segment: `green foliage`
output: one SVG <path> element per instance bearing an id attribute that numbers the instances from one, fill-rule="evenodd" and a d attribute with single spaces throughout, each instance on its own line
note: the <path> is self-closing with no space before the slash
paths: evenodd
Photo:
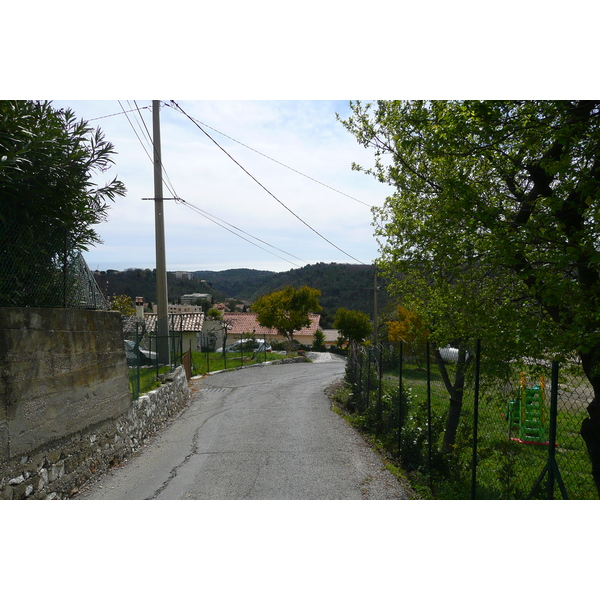
<path id="1" fill-rule="evenodd" d="M 127 317 L 135 315 L 136 311 L 135 306 L 131 298 L 125 295 L 119 296 L 113 296 L 110 300 L 110 306 L 111 310 L 119 311 L 123 317 Z"/>
<path id="2" fill-rule="evenodd" d="M 197 278 L 204 279 L 225 296 L 251 302 L 261 296 L 290 285 L 295 287 L 306 286 L 322 291 L 319 302 L 323 308 L 321 321 L 324 327 L 331 326 L 331 321 L 327 321 L 327 313 L 334 314 L 340 307 L 369 313 L 372 311 L 374 266 L 337 263 L 319 263 L 279 273 L 247 269 L 234 269 L 217 272 L 205 271 L 194 272 Z M 380 301 L 385 303 L 385 292 L 382 291 Z"/>
<path id="3" fill-rule="evenodd" d="M 313 344 L 312 349 L 316 351 L 321 351 L 325 350 L 325 335 L 321 329 L 317 329 L 314 334 L 313 339 Z"/>
<path id="4" fill-rule="evenodd" d="M 358 311 L 349 310 L 341 307 L 336 313 L 334 321 L 334 328 L 339 330 L 340 336 L 343 341 L 348 341 L 359 344 L 365 341 L 368 336 L 372 333 L 373 329 L 372 323 L 367 315 Z"/>
<path id="5" fill-rule="evenodd" d="M 373 301 L 373 294 L 372 290 L 374 269 L 373 265 L 330 264 L 319 263 L 301 268 L 279 273 L 249 269 L 232 269 L 221 271 L 195 271 L 193 280 L 177 279 L 174 273 L 167 273 L 168 296 L 173 301 L 184 294 L 198 292 L 212 294 L 214 302 L 221 302 L 230 297 L 249 303 L 264 295 L 288 285 L 299 286 L 305 285 L 322 291 L 319 302 L 322 308 L 319 312 L 321 316 L 320 323 L 323 328 L 331 328 L 335 312 L 341 307 L 371 313 Z M 155 300 L 156 289 L 155 270 L 149 269 L 130 268 L 123 271 L 110 270 L 96 273 L 96 281 L 106 296 L 126 294 L 132 297 L 141 296 L 146 300 Z M 381 302 L 385 301 L 385 292 L 381 291 Z"/>
<path id="6" fill-rule="evenodd" d="M 321 308 L 318 302 L 320 291 L 306 286 L 298 287 L 288 286 L 282 289 L 261 297 L 252 306 L 252 310 L 256 312 L 259 324 L 265 327 L 275 328 L 292 343 L 294 332 L 310 325 L 310 313 L 317 313 Z"/>
<path id="7" fill-rule="evenodd" d="M 223 314 L 219 309 L 215 308 L 210 308 L 207 313 L 207 316 L 212 318 L 215 319 L 222 319 L 223 315 Z"/>
<path id="8" fill-rule="evenodd" d="M 401 297 L 407 307 L 426 319 L 440 345 L 457 336 L 465 340 L 480 337 L 516 352 L 542 352 L 550 347 L 556 352 L 600 348 L 600 310 L 595 299 L 600 291 L 600 248 L 598 244 L 600 204 L 600 103 L 584 101 L 420 102 L 381 102 L 374 106 L 352 103 L 353 114 L 344 124 L 364 146 L 375 149 L 376 163 L 368 172 L 396 187 L 396 191 L 376 213 L 376 231 L 382 246 L 381 268 L 392 280 L 392 291 Z"/>
<path id="9" fill-rule="evenodd" d="M 15 101 L 0 101 L 0 197 L 2 201 L 2 212 L 0 216 L 0 260 L 4 268 L 0 274 L 1 289 L 8 290 L 0 300 L 0 304 L 7 303 L 25 305 L 44 292 L 38 289 L 27 295 L 34 275 L 51 274 L 67 263 L 70 255 L 101 242 L 93 226 L 105 220 L 110 202 L 125 194 L 125 186 L 116 178 L 101 187 L 93 181 L 94 174 L 106 172 L 113 162 L 114 149 L 112 144 L 106 141 L 100 129 L 92 129 L 85 121 L 77 121 L 71 110 L 55 110 L 49 102 Z"/>
<path id="10" fill-rule="evenodd" d="M 563 360 L 577 352 L 596 394 L 581 429 L 593 461 L 597 487 L 600 491 L 600 305 L 597 301 L 600 290 L 600 101 L 380 101 L 376 105 L 351 103 L 352 116 L 343 123 L 362 145 L 375 150 L 375 165 L 370 169 L 354 166 L 397 188 L 382 208 L 374 208 L 376 231 L 381 249 L 380 269 L 391 281 L 390 291 L 402 304 L 419 315 L 431 331 L 431 340 L 441 347 L 454 340 L 472 351 L 474 339 L 482 339 L 499 366 L 515 357 L 532 356 Z"/>

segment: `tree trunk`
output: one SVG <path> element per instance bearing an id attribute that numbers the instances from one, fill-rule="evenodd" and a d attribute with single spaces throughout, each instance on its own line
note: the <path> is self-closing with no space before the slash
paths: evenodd
<path id="1" fill-rule="evenodd" d="M 456 437 L 462 409 L 463 394 L 463 390 L 461 389 L 453 392 L 450 398 L 450 404 L 445 429 L 442 447 L 442 452 L 449 454 L 453 453 L 456 442 Z"/>
<path id="2" fill-rule="evenodd" d="M 459 344 L 456 372 L 453 384 L 445 364 L 438 349 L 435 350 L 436 361 L 446 388 L 450 395 L 449 408 L 443 440 L 442 449 L 443 453 L 453 453 L 456 442 L 456 436 L 462 410 L 462 406 L 464 393 L 464 385 L 467 367 L 472 359 L 471 355 L 467 356 L 464 346 Z"/>

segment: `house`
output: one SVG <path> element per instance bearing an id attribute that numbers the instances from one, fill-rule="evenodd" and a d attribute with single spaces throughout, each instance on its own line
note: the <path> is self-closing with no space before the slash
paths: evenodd
<path id="1" fill-rule="evenodd" d="M 183 280 L 192 280 L 194 277 L 193 273 L 192 273 L 185 271 L 176 271 L 175 274 L 176 279 Z"/>
<path id="2" fill-rule="evenodd" d="M 203 301 L 212 302 L 212 295 L 207 293 L 191 293 L 189 294 L 185 294 L 181 296 L 180 301 L 182 305 L 190 305 L 199 301 Z"/>
<path id="3" fill-rule="evenodd" d="M 325 336 L 324 345 L 328 348 L 337 345 L 339 334 L 339 330 L 335 329 L 322 329 Z"/>
<path id="4" fill-rule="evenodd" d="M 233 312 L 224 314 L 222 320 L 207 320 L 205 324 L 204 333 L 208 338 L 212 338 L 215 347 L 221 347 L 223 343 L 223 328 L 227 326 L 227 346 L 235 341 L 253 335 L 258 338 L 265 339 L 269 342 L 276 341 L 284 341 L 285 337 L 278 333 L 277 329 L 265 327 L 259 324 L 257 313 L 248 312 L 244 313 Z M 314 341 L 314 333 L 319 328 L 320 314 L 309 314 L 311 325 L 293 333 L 294 339 L 304 345 L 312 345 Z"/>
<path id="5" fill-rule="evenodd" d="M 181 335 L 182 343 L 182 351 L 185 352 L 191 347 L 192 351 L 197 351 L 199 348 L 199 344 L 205 318 L 204 313 L 198 312 L 190 312 L 188 313 L 171 313 L 168 315 L 169 325 L 169 330 L 175 333 L 176 339 Z M 156 313 L 144 313 L 144 317 L 147 331 L 152 335 L 156 332 L 158 316 Z"/>

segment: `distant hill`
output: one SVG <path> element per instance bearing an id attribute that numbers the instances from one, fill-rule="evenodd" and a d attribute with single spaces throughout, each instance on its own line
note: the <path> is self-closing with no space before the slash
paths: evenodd
<path id="1" fill-rule="evenodd" d="M 207 284 L 231 297 L 251 303 L 260 296 L 289 285 L 299 286 L 304 285 L 321 290 L 320 304 L 331 316 L 341 307 L 353 310 L 359 310 L 371 315 L 373 310 L 374 267 L 370 265 L 359 265 L 332 263 L 319 263 L 280 273 L 247 269 L 234 269 L 217 272 L 205 271 L 194 272 L 195 277 L 206 280 Z M 386 300 L 382 289 L 378 302 L 381 309 Z"/>
<path id="2" fill-rule="evenodd" d="M 344 308 L 361 311 L 372 316 L 373 304 L 374 266 L 337 263 L 319 263 L 281 273 L 243 268 L 220 271 L 193 271 L 194 279 L 188 280 L 176 279 L 175 273 L 168 273 L 168 293 L 170 302 L 177 301 L 182 294 L 197 292 L 213 294 L 215 301 L 222 301 L 226 298 L 235 298 L 240 301 L 250 304 L 260 296 L 289 285 L 299 286 L 304 285 L 315 288 L 321 291 L 320 303 L 324 310 L 322 319 L 325 326 L 330 326 L 337 308 Z M 155 271 L 148 269 L 130 269 L 121 272 L 111 271 L 96 273 L 96 278 L 103 292 L 107 295 L 116 295 L 143 296 L 146 301 L 155 301 Z M 378 300 L 379 310 L 385 306 L 386 300 L 384 291 L 380 290 Z"/>

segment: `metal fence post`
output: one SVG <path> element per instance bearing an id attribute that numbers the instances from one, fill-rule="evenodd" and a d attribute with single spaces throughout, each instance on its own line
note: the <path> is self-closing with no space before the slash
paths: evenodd
<path id="1" fill-rule="evenodd" d="M 548 461 L 537 480 L 527 499 L 531 499 L 546 473 L 548 473 L 547 492 L 547 499 L 554 499 L 554 486 L 555 478 L 558 483 L 563 499 L 568 499 L 568 495 L 559 470 L 556 460 L 556 442 L 557 420 L 558 386 L 559 363 L 553 360 L 552 365 L 551 383 L 552 387 L 550 402 L 550 418 L 549 441 Z"/>
<path id="2" fill-rule="evenodd" d="M 476 499 L 476 483 L 477 461 L 477 444 L 478 428 L 479 406 L 479 394 L 480 372 L 480 340 L 477 340 L 476 345 L 475 370 L 474 410 L 473 427 L 473 440 L 472 463 L 471 499 Z"/>
<path id="3" fill-rule="evenodd" d="M 370 399 L 371 375 L 371 367 L 372 349 L 368 349 L 366 352 L 367 374 L 366 389 L 366 410 L 369 411 Z"/>
<path id="4" fill-rule="evenodd" d="M 402 437 L 403 417 L 402 413 L 403 395 L 403 342 L 404 341 L 400 340 L 399 355 L 399 385 L 398 408 L 398 453 L 401 457 L 402 443 Z"/>
<path id="5" fill-rule="evenodd" d="M 432 426 L 431 419 L 432 421 L 431 408 L 431 372 L 430 349 L 430 343 L 426 341 L 426 369 L 427 373 L 426 377 L 427 381 L 426 393 L 427 401 L 427 428 L 428 450 L 427 461 L 428 467 L 429 481 L 430 489 L 432 486 Z"/>
<path id="6" fill-rule="evenodd" d="M 378 369 L 377 412 L 377 421 L 376 430 L 378 434 L 381 434 L 383 430 L 383 421 L 382 398 L 382 362 L 383 364 L 382 357 L 381 347 L 373 347 L 375 365 Z M 379 353 L 379 364 L 377 364 L 377 359 Z"/>
<path id="7" fill-rule="evenodd" d="M 137 400 L 140 394 L 140 373 L 141 353 L 139 348 L 140 344 L 139 329 L 139 324 L 140 323 L 136 322 L 136 333 L 135 344 L 134 348 L 136 352 L 136 376 L 134 392 L 134 399 Z"/>

